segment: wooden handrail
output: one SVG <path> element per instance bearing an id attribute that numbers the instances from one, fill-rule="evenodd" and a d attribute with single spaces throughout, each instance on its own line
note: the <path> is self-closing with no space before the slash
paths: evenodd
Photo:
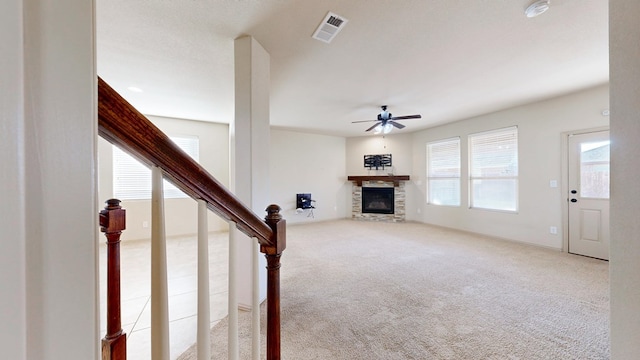
<path id="1" fill-rule="evenodd" d="M 257 238 L 261 246 L 275 247 L 274 234 L 271 228 L 251 210 L 247 207 L 194 160 L 181 149 L 143 115 L 139 112 L 106 83 L 98 77 L 98 116 L 99 134 L 109 142 L 116 145 L 136 158 L 149 166 L 157 166 L 161 168 L 165 176 L 178 188 L 195 199 L 202 199 L 207 203 L 207 207 L 221 217 L 237 224 L 237 228 L 248 236 Z"/>
<path id="2" fill-rule="evenodd" d="M 205 200 L 208 208 L 226 220 L 234 222 L 238 229 L 250 237 L 256 238 L 267 260 L 267 360 L 280 360 L 280 257 L 286 246 L 286 222 L 280 214 L 281 207 L 274 205 L 268 205 L 266 218 L 262 221 L 258 216 L 181 149 L 167 136 L 140 113 L 105 82 L 98 77 L 98 128 L 100 136 L 149 166 L 156 166 L 162 170 L 164 176 L 178 188 L 193 198 Z M 119 318 L 109 319 L 115 337 L 123 338 Z M 126 349 L 126 340 L 109 346 Z M 121 359 L 108 350 L 111 360 Z M 119 309 L 119 294 L 117 301 Z M 101 225 L 103 220 L 101 213 Z"/>

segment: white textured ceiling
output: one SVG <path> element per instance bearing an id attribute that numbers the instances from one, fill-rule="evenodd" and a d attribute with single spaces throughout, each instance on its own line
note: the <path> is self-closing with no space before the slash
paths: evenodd
<path id="1" fill-rule="evenodd" d="M 243 35 L 252 35 L 271 56 L 271 122 L 274 126 L 340 136 L 361 136 L 369 124 L 351 124 L 357 120 L 375 119 L 380 105 L 387 104 L 394 115 L 422 114 L 423 118 L 403 121 L 407 128 L 393 132 L 405 133 L 567 93 L 608 82 L 608 9 L 606 0 L 552 0 L 550 10 L 536 18 L 526 18 L 523 11 L 533 0 L 142 0 L 97 0 L 97 42 L 98 74 L 144 114 L 228 123 L 234 115 L 233 40 Z M 350 20 L 330 45 L 310 37 L 329 10 Z M 126 90 L 130 85 L 143 89 L 142 94 Z"/>

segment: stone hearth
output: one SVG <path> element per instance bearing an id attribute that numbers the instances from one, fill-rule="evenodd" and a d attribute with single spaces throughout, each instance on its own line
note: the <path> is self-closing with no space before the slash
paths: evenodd
<path id="1" fill-rule="evenodd" d="M 387 179 L 379 180 L 380 176 L 372 180 L 366 180 L 361 177 L 349 177 L 349 180 L 354 181 L 352 189 L 352 218 L 359 220 L 393 222 L 404 222 L 406 217 L 405 206 L 406 195 L 405 188 L 405 180 L 409 180 L 409 176 L 403 176 L 400 180 L 391 178 Z M 362 213 L 362 187 L 385 187 L 394 188 L 394 214 Z"/>

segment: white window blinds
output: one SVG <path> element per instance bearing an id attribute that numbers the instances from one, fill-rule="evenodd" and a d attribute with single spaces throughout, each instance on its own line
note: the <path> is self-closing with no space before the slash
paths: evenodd
<path id="1" fill-rule="evenodd" d="M 451 139 L 438 141 L 427 144 L 427 177 L 428 181 L 427 186 L 427 203 L 435 205 L 439 205 L 460 206 L 460 137 Z"/>
<path id="2" fill-rule="evenodd" d="M 509 211 L 517 211 L 518 205 L 518 135 L 517 126 L 509 128 L 469 135 L 470 181 L 470 207 Z"/>
<path id="3" fill-rule="evenodd" d="M 113 145 L 113 187 L 114 197 L 123 200 L 143 200 L 151 198 L 151 173 L 149 169 L 141 163 L 117 147 Z M 199 162 L 199 141 L 198 137 L 188 136 L 178 136 L 174 137 L 170 137 L 179 147 L 195 160 Z M 164 194 L 164 198 L 185 198 L 188 196 L 172 184 L 165 180 L 163 184 Z"/>

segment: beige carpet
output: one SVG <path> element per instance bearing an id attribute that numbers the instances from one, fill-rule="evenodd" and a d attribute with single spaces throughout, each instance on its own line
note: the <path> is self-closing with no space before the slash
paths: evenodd
<path id="1" fill-rule="evenodd" d="M 288 247 L 283 256 L 281 273 L 282 339 L 282 358 L 290 360 L 329 359 L 609 359 L 609 303 L 607 262 L 546 249 L 413 223 L 383 223 L 343 220 L 288 227 Z M 212 359 L 227 359 L 225 319 L 212 329 Z M 241 359 L 249 359 L 249 314 L 241 313 Z M 192 348 L 179 359 L 196 359 Z"/>

